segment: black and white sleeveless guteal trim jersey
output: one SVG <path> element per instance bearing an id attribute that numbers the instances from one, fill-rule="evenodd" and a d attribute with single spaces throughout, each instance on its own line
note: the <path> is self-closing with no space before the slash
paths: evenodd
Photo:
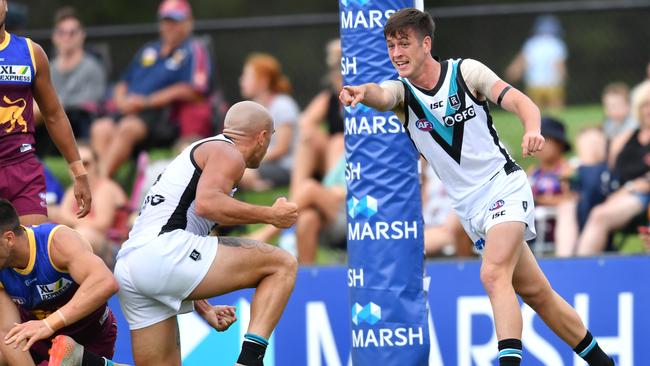
<path id="1" fill-rule="evenodd" d="M 184 149 L 168 166 L 149 190 L 142 205 L 140 214 L 136 220 L 132 229 L 129 234 L 129 239 L 122 247 L 128 247 L 136 238 L 138 243 L 141 243 L 165 233 L 180 229 L 202 236 L 207 236 L 216 223 L 196 214 L 195 205 L 196 189 L 202 170 L 197 164 L 193 156 L 195 149 L 207 141 L 220 141 L 233 144 L 232 140 L 223 135 L 216 135 L 196 142 Z"/>
<path id="2" fill-rule="evenodd" d="M 443 183 L 456 209 L 461 216 L 468 216 L 482 186 L 489 181 L 502 169 L 507 173 L 520 169 L 500 142 L 492 120 L 487 102 L 479 100 L 467 86 L 461 71 L 462 60 L 454 59 L 441 62 L 441 77 L 432 90 L 424 90 L 413 85 L 408 79 L 400 78 L 404 85 L 405 129 L 418 150 L 430 164 Z"/>

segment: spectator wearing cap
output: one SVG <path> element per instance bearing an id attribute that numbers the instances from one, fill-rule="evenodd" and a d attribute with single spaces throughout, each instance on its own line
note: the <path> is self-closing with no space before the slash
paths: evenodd
<path id="1" fill-rule="evenodd" d="M 543 110 L 554 110 L 561 109 L 564 105 L 564 83 L 566 79 L 567 72 L 566 68 L 567 48 L 562 38 L 562 28 L 558 19 L 550 15 L 545 15 L 537 18 L 533 27 L 533 35 L 524 43 L 523 48 L 506 70 L 506 76 L 509 81 L 515 82 L 523 78 L 526 94 Z"/>
<path id="2" fill-rule="evenodd" d="M 50 62 L 50 72 L 52 83 L 68 117 L 75 136 L 79 140 L 85 140 L 89 138 L 91 122 L 95 119 L 106 88 L 106 72 L 104 68 L 96 57 L 84 49 L 85 35 L 83 25 L 74 8 L 70 7 L 63 7 L 56 12 L 54 19 L 54 28 L 52 34 L 52 42 L 56 51 L 56 55 Z M 58 154 L 58 151 L 49 137 L 45 127 L 42 123 L 42 119 L 38 105 L 34 104 L 35 119 L 39 124 L 36 131 L 36 136 L 39 156 Z"/>
<path id="3" fill-rule="evenodd" d="M 146 148 L 170 146 L 178 137 L 205 137 L 211 134 L 211 114 L 207 97 L 209 92 L 211 76 L 211 66 L 207 50 L 201 41 L 192 37 L 193 19 L 190 5 L 184 0 L 165 0 L 160 5 L 158 11 L 160 39 L 146 44 L 138 51 L 114 90 L 113 99 L 117 112 L 115 116 L 98 120 L 93 124 L 91 132 L 91 144 L 103 161 L 100 171 L 102 175 L 112 176 L 121 165 L 132 155 L 133 149 L 139 146 Z"/>
<path id="4" fill-rule="evenodd" d="M 557 208 L 566 202 L 570 199 L 570 192 L 567 179 L 572 169 L 563 155 L 572 149 L 568 140 L 564 126 L 562 122 L 556 119 L 548 117 L 543 117 L 541 125 L 541 132 L 546 140 L 545 148 L 537 154 L 539 165 L 530 168 L 528 174 L 536 206 Z M 550 226 L 552 229 L 547 232 L 548 237 L 540 239 L 547 241 L 561 240 L 559 235 L 553 235 L 558 232 L 554 229 L 556 221 L 551 219 Z"/>

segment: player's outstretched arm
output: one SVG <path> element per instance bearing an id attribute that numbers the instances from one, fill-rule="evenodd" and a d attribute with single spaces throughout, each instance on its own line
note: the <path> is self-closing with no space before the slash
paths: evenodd
<path id="1" fill-rule="evenodd" d="M 46 339 L 59 329 L 76 322 L 98 309 L 102 305 L 107 302 L 110 297 L 118 291 L 119 287 L 111 272 L 100 258 L 93 254 L 90 244 L 80 235 L 75 231 L 63 225 L 54 233 L 50 248 L 50 258 L 54 266 L 63 272 L 67 271 L 79 287 L 73 297 L 57 311 L 43 320 L 31 321 L 14 326 L 7 335 L 7 342 L 19 344 L 24 338 L 29 340 L 22 350 L 26 350 L 39 339 Z"/>
<path id="2" fill-rule="evenodd" d="M 297 219 L 297 206 L 283 198 L 278 198 L 272 207 L 253 205 L 235 199 L 230 196 L 231 191 L 241 179 L 245 168 L 245 164 L 240 153 L 230 146 L 223 143 L 205 143 L 194 152 L 194 157 L 202 170 L 197 187 L 195 205 L 195 210 L 198 215 L 223 225 L 231 225 L 261 223 L 266 223 L 283 228 L 293 225 Z"/>
<path id="3" fill-rule="evenodd" d="M 91 194 L 85 170 L 82 164 L 70 123 L 60 103 L 51 81 L 49 69 L 49 63 L 46 55 L 40 45 L 32 42 L 35 61 L 36 72 L 34 76 L 34 98 L 39 107 L 49 134 L 59 150 L 70 166 L 70 169 L 74 177 L 74 189 L 75 195 L 79 209 L 77 213 L 78 217 L 84 217 L 90 212 L 91 202 Z"/>
<path id="4" fill-rule="evenodd" d="M 520 91 L 512 87 L 502 80 L 498 80 L 492 87 L 490 98 L 492 102 L 499 104 L 506 110 L 517 115 L 524 127 L 525 132 L 522 141 L 522 154 L 524 157 L 533 155 L 537 152 L 542 150 L 545 142 L 544 138 L 541 134 L 541 116 L 539 108 L 532 102 L 532 100 Z"/>
<path id="5" fill-rule="evenodd" d="M 356 86 L 344 86 L 339 94 L 339 98 L 344 106 L 349 106 L 356 107 L 357 104 L 360 103 L 380 111 L 387 111 L 392 109 L 396 103 L 396 98 L 390 91 L 375 83 L 369 83 Z"/>
<path id="6" fill-rule="evenodd" d="M 2 342 L 0 342 L 0 365 L 7 365 L 11 366 L 18 365 L 33 366 L 34 362 L 29 352 L 23 352 L 17 348 L 12 345 L 5 344 L 5 336 L 14 325 L 21 322 L 20 316 L 17 308 L 8 295 L 4 290 L 0 288 L 0 335 L 2 338 Z"/>

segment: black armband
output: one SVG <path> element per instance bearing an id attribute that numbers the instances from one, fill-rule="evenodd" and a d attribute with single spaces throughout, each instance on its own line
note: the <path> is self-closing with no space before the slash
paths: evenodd
<path id="1" fill-rule="evenodd" d="M 499 95 L 497 99 L 497 105 L 501 106 L 502 101 L 505 95 L 512 87 L 509 85 L 505 87 Z"/>

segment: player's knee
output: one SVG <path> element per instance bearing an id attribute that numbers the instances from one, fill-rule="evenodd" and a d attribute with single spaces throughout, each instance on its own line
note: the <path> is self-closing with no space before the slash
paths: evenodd
<path id="1" fill-rule="evenodd" d="M 523 301 L 533 309 L 535 310 L 541 308 L 552 298 L 553 292 L 549 285 L 545 283 L 545 285 L 536 286 L 529 288 L 524 291 L 518 292 Z"/>
<path id="2" fill-rule="evenodd" d="M 279 261 L 279 269 L 286 277 L 290 279 L 292 283 L 295 283 L 297 273 L 298 265 L 297 259 L 295 256 L 284 250 L 282 250 L 282 254 Z"/>
<path id="3" fill-rule="evenodd" d="M 511 281 L 508 276 L 505 270 L 498 266 L 492 265 L 482 265 L 480 272 L 480 279 L 486 291 L 489 295 L 498 292 L 499 290 L 511 285 Z"/>

